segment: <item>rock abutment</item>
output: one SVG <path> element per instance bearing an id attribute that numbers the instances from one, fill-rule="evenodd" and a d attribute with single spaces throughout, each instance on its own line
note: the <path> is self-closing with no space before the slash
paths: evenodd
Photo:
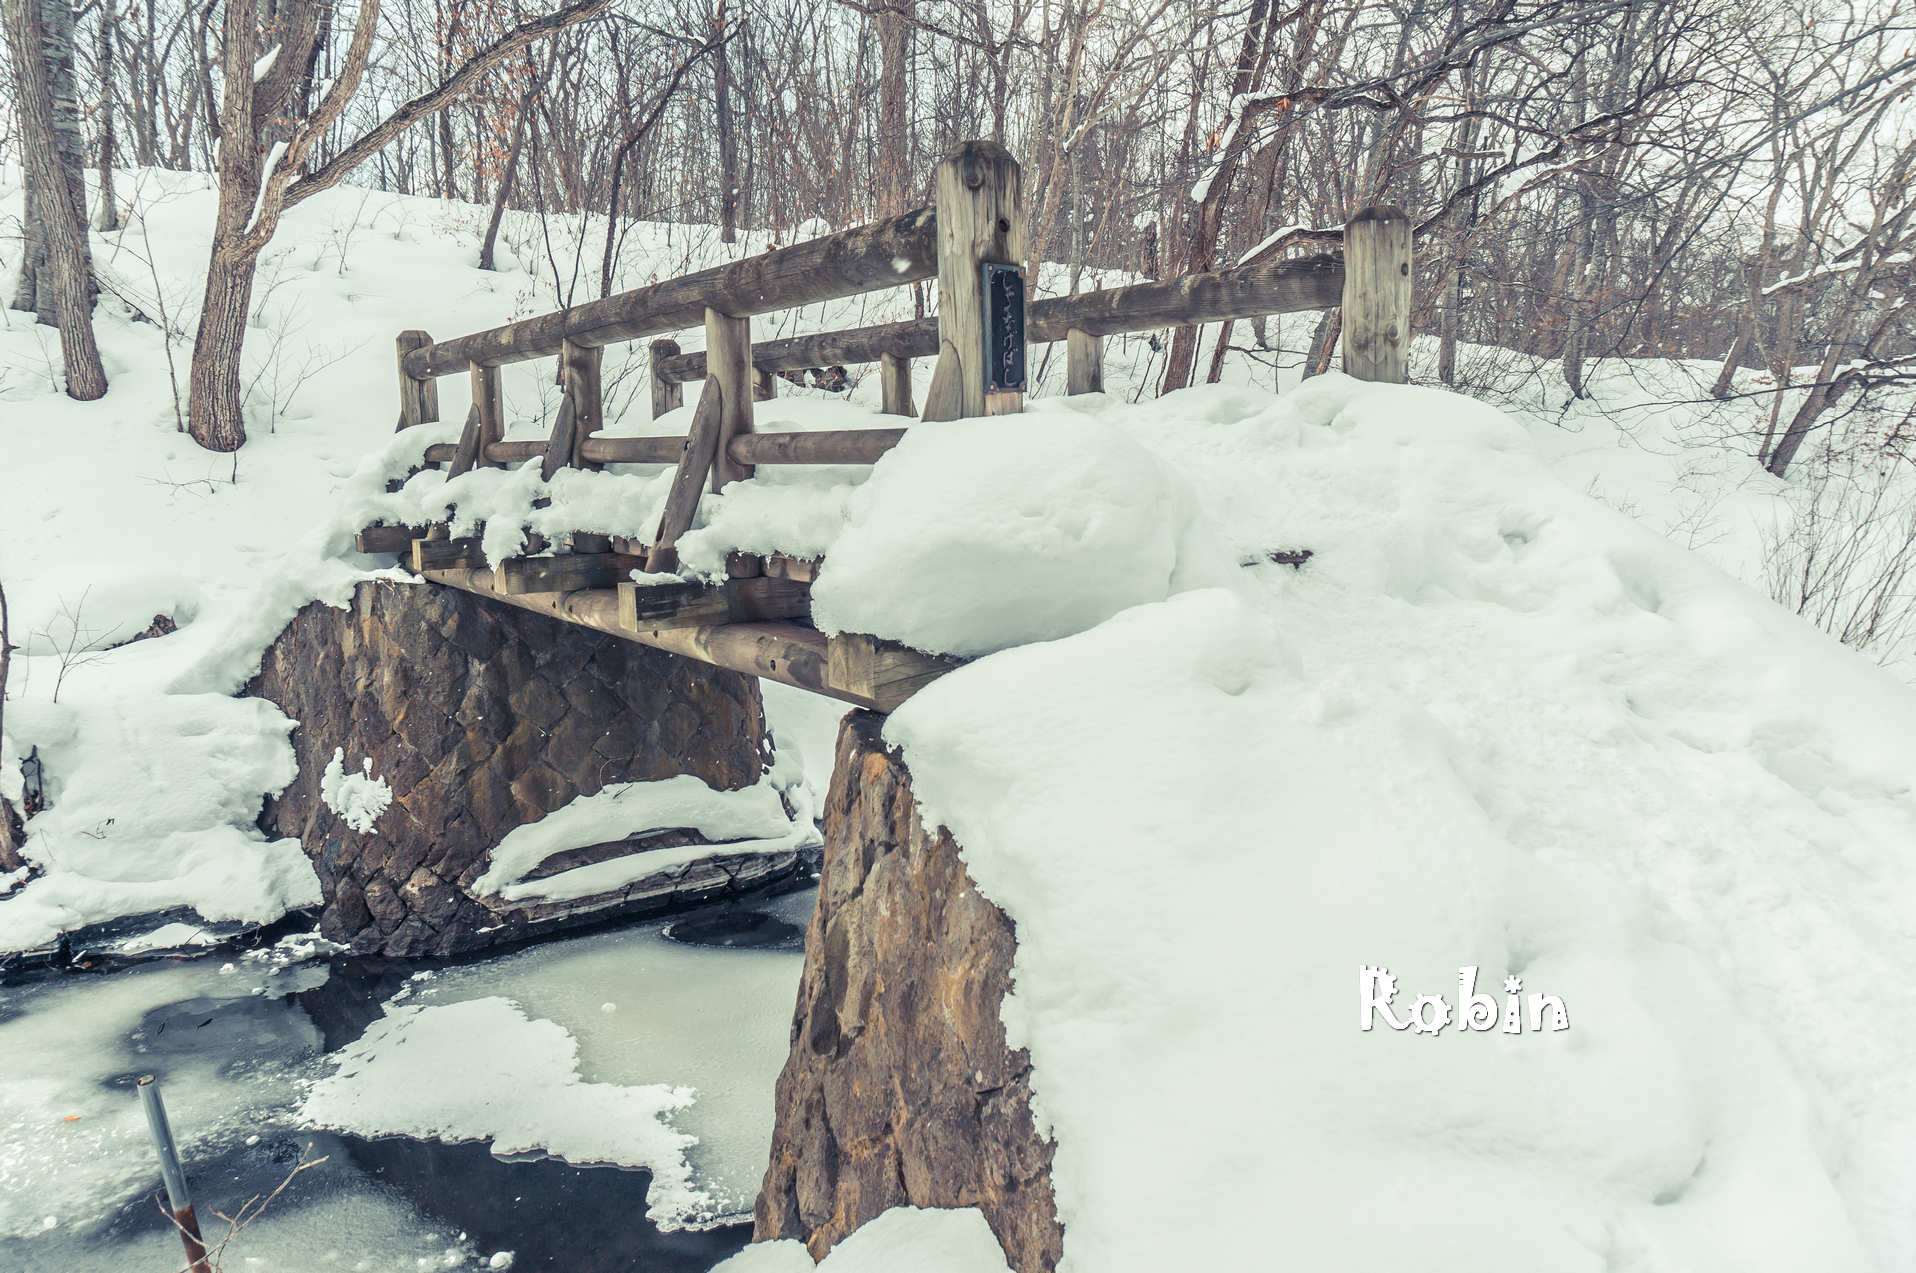
<path id="1" fill-rule="evenodd" d="M 446 956 L 615 916 L 643 914 L 772 883 L 804 869 L 796 853 L 727 855 L 722 844 L 701 861 L 594 896 L 508 905 L 470 891 L 505 836 L 611 784 L 694 775 L 715 789 L 735 790 L 758 782 L 770 752 L 756 679 L 517 608 L 490 604 L 457 589 L 388 581 L 359 583 L 348 609 L 309 603 L 271 646 L 247 692 L 273 701 L 293 719 L 298 780 L 267 803 L 260 822 L 267 833 L 301 839 L 324 888 L 321 933 L 361 954 Z M 322 781 L 337 749 L 349 775 L 371 760 L 370 776 L 386 783 L 392 800 L 370 831 L 357 830 L 322 797 Z M 704 840 L 689 828 L 652 828 L 628 838 L 577 847 L 553 861 L 563 868 Z"/>
<path id="2" fill-rule="evenodd" d="M 806 939 L 806 957 L 788 1060 L 777 1086 L 777 1119 L 768 1171 L 756 1207 L 755 1240 L 799 1238 L 816 1258 L 891 1206 L 979 1207 L 1017 1273 L 1050 1273 L 1060 1259 L 1062 1239 L 1049 1176 L 1053 1145 L 1038 1134 L 1031 1114 L 1028 1053 L 1009 1049 L 998 1009 L 1010 987 L 1015 935 L 1011 919 L 977 891 L 948 832 L 921 825 L 903 758 L 883 745 L 881 715 L 855 710 L 841 724 L 825 818 L 825 846 L 818 901 Z"/>

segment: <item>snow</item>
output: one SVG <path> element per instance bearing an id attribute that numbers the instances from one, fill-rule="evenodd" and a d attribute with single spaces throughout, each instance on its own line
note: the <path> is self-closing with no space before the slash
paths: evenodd
<path id="1" fill-rule="evenodd" d="M 348 775 L 343 772 L 343 748 L 336 748 L 334 755 L 322 773 L 321 784 L 322 802 L 356 832 L 369 833 L 374 830 L 378 819 L 392 801 L 392 793 L 384 778 L 372 777 L 372 761 L 370 757 L 362 758 L 360 772 Z"/>
<path id="2" fill-rule="evenodd" d="M 185 946 L 216 944 L 219 939 L 201 927 L 177 922 L 160 926 L 144 934 L 126 939 L 119 944 L 120 951 L 131 953 Z M 226 972 L 230 966 L 220 971 Z"/>
<path id="3" fill-rule="evenodd" d="M 566 900 L 604 892 L 664 870 L 688 864 L 716 853 L 775 853 L 818 842 L 809 816 L 796 820 L 787 815 L 771 775 L 751 787 L 735 791 L 716 791 L 695 775 L 681 774 L 665 780 L 609 784 L 593 795 L 578 797 L 560 810 L 510 831 L 492 851 L 489 868 L 471 887 L 476 895 L 498 894 L 511 901 L 525 899 Z M 692 828 L 713 841 L 741 841 L 716 849 L 710 844 L 651 850 L 571 869 L 539 880 L 520 883 L 521 878 L 554 854 L 668 828 Z"/>
<path id="4" fill-rule="evenodd" d="M 1003 417 L 918 426 L 873 467 L 872 476 L 850 500 L 846 528 L 833 540 L 813 590 L 814 620 L 824 632 L 871 632 L 922 650 L 970 656 L 1081 631 L 1132 605 L 1161 600 L 1174 588 L 1198 506 L 1190 487 L 1121 431 L 1091 419 L 1066 414 L 1035 430 L 1020 418 Z"/>
<path id="5" fill-rule="evenodd" d="M 694 1139 L 668 1126 L 668 1115 L 692 1102 L 689 1089 L 661 1084 L 626 1086 L 582 1081 L 578 1069 L 578 1044 L 570 1033 L 550 1020 L 528 1018 L 519 1005 L 497 996 L 438 1006 L 410 1005 L 392 1008 L 357 1041 L 326 1057 L 339 1071 L 315 1084 L 298 1115 L 308 1125 L 372 1135 L 394 1134 L 450 1141 L 488 1139 L 499 1156 L 536 1151 L 574 1163 L 609 1163 L 650 1168 L 654 1176 L 648 1199 L 651 1218 L 663 1225 L 708 1211 L 710 1199 L 692 1186 L 684 1151 Z"/>
<path id="6" fill-rule="evenodd" d="M 756 1243 L 715 1267 L 714 1273 L 863 1273 L 894 1273 L 909 1268 L 914 1273 L 1005 1273 L 1008 1264 L 983 1215 L 974 1207 L 940 1210 L 901 1206 L 889 1208 L 837 1244 L 823 1260 L 814 1264 L 803 1243 L 791 1240 Z"/>
<path id="7" fill-rule="evenodd" d="M 1070 1270 L 1159 1269 L 1171 1255 L 1191 1267 L 1259 1267 L 1277 1234 L 1287 1259 L 1309 1267 L 1798 1269 L 1902 1268 L 1916 1255 L 1916 1068 L 1886 1058 L 1916 1056 L 1916 935 L 1905 918 L 1916 904 L 1916 696 L 1899 682 L 1655 534 L 1552 479 L 1519 426 L 1496 410 L 1433 390 L 1360 385 L 1333 375 L 1276 401 L 1208 390 L 1129 413 L 1132 432 L 1226 510 L 1233 556 L 1304 544 L 1317 553 L 1301 572 L 1270 563 L 1241 571 L 1241 587 L 1186 590 L 1065 639 L 1006 650 L 935 681 L 889 718 L 927 819 L 951 828 L 979 885 L 1018 925 L 1015 989 L 1003 1009 L 1012 1044 L 1031 1048 L 1036 1111 L 1058 1140 L 1054 1172 Z M 1363 966 L 1388 966 L 1406 993 L 1454 997 L 1460 966 L 1561 998 L 1565 1031 L 1402 1033 L 1354 1029 L 1351 995 Z"/>
<path id="8" fill-rule="evenodd" d="M 1031 1052 L 1038 1118 L 1059 1137 L 1055 1174 L 1068 1272 L 1163 1267 L 1337 1267 L 1895 1270 L 1916 1265 L 1915 704 L 1904 681 L 1916 668 L 1909 640 L 1849 651 L 1760 595 L 1776 537 L 1799 533 L 1812 472 L 1778 483 L 1750 462 L 1769 400 L 1708 401 L 1713 365 L 1608 359 L 1591 365 L 1582 399 L 1542 359 L 1462 350 L 1463 395 L 1296 377 L 1315 314 L 1269 319 L 1270 351 L 1229 357 L 1223 382 L 1132 405 L 1151 373 L 1143 339 L 1107 341 L 1106 395 L 1057 398 L 1063 360 L 1037 373 L 1024 418 L 924 427 L 875 467 L 777 467 L 705 501 L 681 548 L 688 577 L 719 574 L 727 549 L 827 557 L 815 596 L 826 622 L 975 657 L 891 717 L 928 818 L 950 825 L 980 886 L 1019 926 L 1008 1029 Z M 21 759 L 37 748 L 52 804 L 30 821 L 27 855 L 44 874 L 0 896 L 0 947 L 30 947 L 79 924 L 189 904 L 205 918 L 266 919 L 319 896 L 300 846 L 259 834 L 260 799 L 292 780 L 291 721 L 241 691 L 270 639 L 309 600 L 340 604 L 391 561 L 352 553 L 351 532 L 375 520 L 484 519 L 494 559 L 519 549 L 518 527 L 651 535 L 670 477 L 662 466 L 613 466 L 540 485 L 531 469 L 419 474 L 390 495 L 425 446 L 457 435 L 463 377 L 443 382 L 445 421 L 391 435 L 391 331 L 466 332 L 555 306 L 531 223 L 509 217 L 497 274 L 472 268 L 487 209 L 338 187 L 290 213 L 262 265 L 247 355 L 249 442 L 236 461 L 201 453 L 177 433 L 158 302 L 186 333 L 216 196 L 197 175 L 143 172 L 127 231 L 94 237 L 101 276 L 154 322 L 103 301 L 96 324 L 113 391 L 91 405 L 65 399 L 50 333 L 0 310 L 1 576 L 20 609 L 0 789 L 18 795 Z M 524 1139 L 563 1142 L 577 1127 L 574 1087 L 695 1092 L 654 1128 L 685 1137 L 686 1186 L 736 1216 L 757 1189 L 800 962 L 795 950 L 700 952 L 633 930 L 446 971 L 414 992 L 400 1038 L 468 1000 L 505 1000 L 556 1122 L 525 1112 Z M 104 1085 L 128 1064 L 100 1042 L 145 1010 L 149 973 L 113 977 L 89 1014 L 48 991 L 0 1026 L 5 1241 L 53 1241 L 148 1183 L 138 1124 Z M 1477 992 L 1501 1002 L 1505 976 L 1566 1005 L 1566 1029 L 1487 1030 L 1359 1030 L 1350 1009 L 1365 966 L 1390 969 L 1398 1019 L 1475 967 Z M 822 783 L 840 704 L 766 688 L 786 794 Z M 625 286 L 765 246 L 641 222 L 616 265 Z M 761 430 L 888 427 L 869 376 L 840 397 L 790 389 L 755 408 Z M 643 421 L 643 347 L 606 349 L 609 434 L 681 432 L 691 411 Z M 909 317 L 905 291 L 759 319 L 759 339 Z M 546 361 L 501 369 L 510 437 L 544 437 L 557 401 Z M 268 1058 L 252 1071 L 167 1080 L 221 1137 L 236 1083 L 287 1084 Z M 892 1231 L 891 1267 L 934 1267 L 959 1241 L 888 1217 L 840 1246 Z M 235 973 L 223 994 L 267 1005 L 278 988 Z M 179 631 L 106 651 L 164 612 Z M 6 171 L 0 201 L 17 216 L 18 176 Z M 740 1259 L 795 1263 L 771 1244 Z M 1312 549 L 1297 571 L 1268 554 Z"/>

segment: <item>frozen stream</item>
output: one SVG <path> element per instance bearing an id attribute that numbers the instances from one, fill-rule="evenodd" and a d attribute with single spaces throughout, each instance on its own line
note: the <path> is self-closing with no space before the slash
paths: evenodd
<path id="1" fill-rule="evenodd" d="M 483 1144 L 336 1135 L 302 1129 L 295 1116 L 309 1087 L 337 1071 L 322 1055 L 349 1045 L 387 1010 L 504 998 L 534 1022 L 552 1021 L 576 1039 L 579 1079 L 591 1084 L 695 1088 L 693 1103 L 670 1114 L 670 1127 L 699 1139 L 687 1152 L 694 1186 L 713 1196 L 723 1219 L 747 1219 L 769 1151 L 775 1080 L 785 1058 L 812 890 L 652 924 L 595 933 L 454 966 L 308 962 L 279 968 L 260 956 L 169 961 L 105 976 L 77 975 L 0 989 L 0 1269 L 22 1273 L 167 1273 L 180 1267 L 180 1247 L 153 1202 L 159 1172 L 132 1086 L 142 1072 L 159 1075 L 209 1239 L 226 1229 L 211 1216 L 278 1187 L 307 1145 L 328 1161 L 299 1175 L 267 1212 L 235 1238 L 223 1261 L 229 1273 L 304 1270 L 390 1271 L 485 1266 L 497 1250 L 515 1251 L 514 1269 L 701 1271 L 749 1239 L 747 1224 L 661 1234 L 641 1219 L 649 1172 L 495 1158 Z M 667 938 L 673 922 L 699 943 Z M 485 1055 L 487 1039 L 472 1039 L 475 1058 Z"/>

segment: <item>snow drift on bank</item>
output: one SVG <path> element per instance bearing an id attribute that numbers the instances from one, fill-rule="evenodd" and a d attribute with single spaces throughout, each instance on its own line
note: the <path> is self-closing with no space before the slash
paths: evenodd
<path id="1" fill-rule="evenodd" d="M 1002 651 L 933 683 L 891 717 L 886 736 L 903 747 L 927 821 L 951 828 L 978 883 L 1018 924 L 1016 988 L 1003 1010 L 1013 1044 L 1031 1048 L 1038 1113 L 1058 1140 L 1055 1175 L 1068 1273 L 1197 1268 L 1724 1270 L 1903 1269 L 1916 1259 L 1916 886 L 1916 693 L 1683 551 L 1552 479 L 1514 422 L 1453 394 L 1329 378 L 1283 398 L 1207 389 L 1108 416 L 1198 487 L 1243 569 L 1240 588 L 1188 590 L 1065 639 Z M 1442 997 L 1451 1025 L 1437 1034 L 1357 1025 L 1361 967 L 1392 971 L 1399 1020 L 1424 996 Z M 1567 1004 L 1567 1030 L 1499 1029 L 1505 976 Z M 1470 966 L 1498 1011 L 1487 1029 L 1459 1030 L 1458 970 Z M 1314 551 L 1302 571 L 1268 562 L 1272 550 Z"/>

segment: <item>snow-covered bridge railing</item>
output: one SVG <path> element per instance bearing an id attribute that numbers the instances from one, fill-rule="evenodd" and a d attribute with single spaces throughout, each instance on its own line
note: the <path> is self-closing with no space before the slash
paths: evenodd
<path id="1" fill-rule="evenodd" d="M 1366 380 L 1404 381 L 1411 293 L 1410 218 L 1392 207 L 1365 209 L 1346 227 L 1343 255 L 1284 260 L 1025 303 L 1021 168 L 1000 145 L 977 140 L 957 147 L 935 170 L 935 206 L 560 311 L 445 341 L 411 330 L 399 336 L 400 429 L 438 419 L 436 378 L 466 372 L 473 402 L 459 442 L 425 448 L 426 462 L 449 465 L 449 475 L 538 459 L 545 481 L 566 467 L 596 469 L 611 463 L 672 465 L 677 468 L 654 536 L 644 542 L 579 527 L 557 558 L 534 536 L 519 559 L 489 563 L 475 538 L 450 539 L 446 527 L 368 527 L 359 549 L 405 553 L 424 578 L 722 665 L 886 711 L 953 663 L 860 635 L 825 637 L 809 625 L 809 583 L 818 563 L 733 553 L 725 582 L 635 583 L 631 574 L 675 572 L 678 540 L 693 526 L 701 494 L 753 476 L 758 464 L 872 464 L 904 437 L 905 428 L 755 434 L 752 403 L 771 398 L 779 371 L 878 362 L 884 413 L 912 417 L 911 360 L 936 357 L 922 421 L 944 421 L 1022 411 L 1027 345 L 1066 340 L 1069 392 L 1100 390 L 1103 336 L 1341 306 L 1345 370 Z M 664 335 L 703 323 L 706 350 L 684 355 L 670 339 L 652 342 L 653 417 L 682 406 L 681 384 L 703 381 L 686 436 L 603 437 L 600 354 L 606 344 Z M 935 278 L 940 285 L 937 317 L 752 344 L 750 317 Z M 546 440 L 505 440 L 497 367 L 546 355 L 560 358 L 563 396 Z"/>

